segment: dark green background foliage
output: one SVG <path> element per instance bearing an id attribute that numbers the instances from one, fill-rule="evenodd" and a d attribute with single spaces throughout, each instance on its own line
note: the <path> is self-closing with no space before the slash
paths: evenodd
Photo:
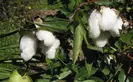
<path id="1" fill-rule="evenodd" d="M 12 72 L 16 69 L 20 70 L 22 75 L 26 72 L 29 76 L 30 75 L 34 82 L 126 82 L 125 79 L 129 80 L 129 82 L 133 82 L 132 78 L 133 76 L 132 69 L 128 75 L 128 71 L 129 67 L 132 67 L 132 58 L 129 58 L 128 55 L 129 53 L 132 57 L 133 43 L 132 39 L 133 35 L 133 29 L 129 28 L 129 29 L 125 28 L 121 33 L 121 36 L 117 38 L 111 38 L 108 44 L 103 48 L 99 48 L 93 45 L 92 40 L 88 36 L 88 18 L 92 10 L 99 7 L 99 5 L 103 5 L 118 9 L 121 13 L 120 15 L 124 17 L 128 20 L 132 21 L 133 17 L 133 1 L 129 0 L 93 0 L 87 3 L 87 0 L 0 0 L 0 82 L 7 82 Z M 19 40 L 23 33 L 35 30 L 35 27 L 32 22 L 32 18 L 39 15 L 43 19 L 44 23 L 40 29 L 52 31 L 61 41 L 61 45 L 57 51 L 56 59 L 50 60 L 48 59 L 38 51 L 37 55 L 33 57 L 33 59 L 25 63 L 20 57 L 21 52 L 19 49 Z M 108 58 L 110 56 L 113 58 L 109 63 Z M 28 71 L 27 68 L 27 64 L 29 64 Z M 123 31 L 125 32 L 123 35 Z"/>

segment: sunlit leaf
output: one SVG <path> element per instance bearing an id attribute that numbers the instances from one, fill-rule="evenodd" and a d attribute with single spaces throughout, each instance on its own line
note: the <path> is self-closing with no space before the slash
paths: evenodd
<path id="1" fill-rule="evenodd" d="M 63 33 L 67 31 L 68 31 L 69 27 L 69 23 L 70 22 L 66 21 L 61 20 L 63 21 L 57 20 L 51 20 L 51 21 L 43 23 L 44 24 L 37 24 L 42 27 L 38 29 L 42 29 L 51 31 L 56 32 Z"/>
<path id="2" fill-rule="evenodd" d="M 87 64 L 86 62 L 86 67 L 88 74 L 89 77 L 94 74 L 95 74 L 98 69 L 93 67 L 92 65 L 94 64 Z"/>
<path id="3" fill-rule="evenodd" d="M 94 76 L 90 77 L 90 79 L 92 79 L 96 81 L 97 82 L 105 82 L 103 80 L 97 77 L 92 77 Z"/>
<path id="4" fill-rule="evenodd" d="M 74 55 L 74 62 L 75 64 L 81 51 L 82 44 L 83 38 L 82 32 L 83 33 L 82 29 L 82 25 L 80 24 L 76 27 L 74 37 L 74 47 L 73 51 Z"/>
<path id="5" fill-rule="evenodd" d="M 59 75 L 58 79 L 63 79 L 68 76 L 68 75 L 72 73 L 72 71 L 70 70 L 66 71 L 65 71 Z"/>

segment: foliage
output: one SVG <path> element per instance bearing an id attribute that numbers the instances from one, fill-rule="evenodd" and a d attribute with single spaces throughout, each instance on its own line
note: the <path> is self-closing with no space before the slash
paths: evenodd
<path id="1" fill-rule="evenodd" d="M 26 72 L 33 80 L 33 82 L 126 82 L 127 79 L 130 82 L 132 82 L 133 80 L 131 77 L 133 76 L 132 71 L 132 62 L 133 60 L 132 55 L 132 51 L 133 39 L 132 41 L 133 33 L 133 28 L 124 28 L 121 32 L 121 36 L 117 38 L 111 38 L 108 44 L 103 48 L 101 48 L 94 46 L 92 41 L 88 35 L 88 18 L 92 10 L 99 7 L 99 5 L 104 5 L 118 9 L 123 17 L 124 17 L 128 20 L 132 21 L 133 17 L 133 1 L 127 0 L 69 0 L 13 0 L 15 1 L 9 0 L 1 0 L 0 3 L 0 48 L 0 82 L 7 82 L 10 76 L 15 69 L 21 70 L 22 74 Z M 48 30 L 53 32 L 61 41 L 61 45 L 58 49 L 56 54 L 56 58 L 52 60 L 46 58 L 41 54 L 39 49 L 37 55 L 32 58 L 29 62 L 25 62 L 20 58 L 19 41 L 20 37 L 22 36 L 24 32 L 36 30 L 32 20 L 34 16 L 39 16 L 44 20 L 44 24 L 40 25 L 42 30 Z M 110 60 L 110 56 L 112 59 Z"/>

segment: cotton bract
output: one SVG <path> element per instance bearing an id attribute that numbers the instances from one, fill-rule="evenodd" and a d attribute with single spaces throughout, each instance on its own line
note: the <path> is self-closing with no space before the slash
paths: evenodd
<path id="1" fill-rule="evenodd" d="M 122 21 L 121 17 L 120 17 L 116 14 L 115 9 L 111 9 L 108 7 L 102 7 L 102 8 L 99 12 L 97 9 L 93 10 L 91 14 L 90 15 L 89 20 L 88 18 L 89 28 L 89 34 L 90 38 L 92 38 L 97 46 L 100 47 L 104 47 L 107 43 L 110 36 L 117 37 L 121 36 L 120 35 L 119 30 L 123 29 L 122 28 L 123 21 Z"/>
<path id="2" fill-rule="evenodd" d="M 36 53 L 37 45 L 37 40 L 35 36 L 31 34 L 26 34 L 28 35 L 24 35 L 20 40 L 20 50 L 22 51 L 21 54 L 21 58 L 22 58 L 26 61 L 30 60 Z"/>

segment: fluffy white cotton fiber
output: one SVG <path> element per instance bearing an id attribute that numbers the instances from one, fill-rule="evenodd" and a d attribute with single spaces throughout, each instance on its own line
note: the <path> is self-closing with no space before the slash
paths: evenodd
<path id="1" fill-rule="evenodd" d="M 89 34 L 90 38 L 92 38 L 95 43 L 98 47 L 104 47 L 108 42 L 109 37 L 111 36 L 115 37 L 119 37 L 120 35 L 119 30 L 123 29 L 122 28 L 123 22 L 121 18 L 121 17 L 118 16 L 115 9 L 111 9 L 108 7 L 106 7 L 102 6 L 100 11 L 96 10 L 98 9 L 93 10 L 93 11 L 90 15 L 89 20 L 88 18 L 89 28 Z"/>
<path id="2" fill-rule="evenodd" d="M 41 48 L 41 52 L 45 55 L 46 55 L 47 58 L 51 59 L 55 58 L 57 48 L 59 47 L 60 43 L 60 41 L 54 36 L 52 32 L 45 30 L 38 30 L 37 32 L 33 32 L 28 34 L 24 34 L 24 35 L 20 40 L 20 50 L 22 51 L 21 54 L 21 58 L 25 60 L 25 61 L 29 61 L 36 53 L 37 47 L 38 42 L 37 39 L 40 40 L 39 47 Z M 41 27 L 35 24 L 41 24 L 44 22 L 39 18 L 35 19 L 34 21 L 36 28 L 40 28 Z"/>
<path id="3" fill-rule="evenodd" d="M 56 54 L 56 51 L 60 44 L 60 42 L 57 38 L 52 45 L 52 46 L 47 47 L 47 46 L 44 45 L 43 42 L 41 43 L 40 47 L 42 50 L 42 52 L 45 56 L 46 54 L 46 57 L 50 59 L 54 59 Z"/>
<path id="4" fill-rule="evenodd" d="M 100 29 L 103 31 L 107 31 L 114 27 L 115 23 L 116 25 L 117 17 L 118 17 L 115 12 L 116 11 L 114 11 L 111 9 L 107 7 L 103 7 L 102 10 L 101 14 L 102 16 L 100 22 Z"/>
<path id="5" fill-rule="evenodd" d="M 107 32 L 102 32 L 98 38 L 94 40 L 96 45 L 99 47 L 104 47 L 108 42 L 108 38 L 109 40 L 110 34 Z"/>
<path id="6" fill-rule="evenodd" d="M 36 33 L 36 35 L 39 41 L 40 40 L 41 41 L 40 45 L 41 51 L 46 57 L 50 59 L 54 59 L 56 54 L 56 51 L 60 44 L 60 42 L 55 36 L 54 34 L 53 36 L 53 33 L 49 31 L 45 30 L 38 30 Z M 43 23 L 41 19 L 40 18 L 36 18 L 38 19 L 34 20 L 35 23 L 42 24 Z M 35 24 L 36 28 L 41 28 L 39 26 Z"/>
<path id="7" fill-rule="evenodd" d="M 90 26 L 89 31 L 89 35 L 91 38 L 95 38 L 94 39 L 99 37 L 100 33 L 99 21 L 101 20 L 101 16 L 100 12 L 95 9 L 91 14 L 89 20 L 89 26 Z"/>
<path id="8" fill-rule="evenodd" d="M 21 58 L 22 58 L 26 61 L 30 60 L 36 53 L 37 44 L 37 40 L 35 36 L 32 34 L 26 34 L 28 35 L 24 35 L 20 40 L 20 50 L 22 51 L 21 54 Z"/>
<path id="9" fill-rule="evenodd" d="M 121 18 L 119 17 L 116 22 L 115 26 L 112 28 L 111 28 L 110 32 L 113 37 L 119 37 L 120 35 L 119 30 L 123 29 L 122 28 L 122 26 L 123 22 Z"/>
<path id="10" fill-rule="evenodd" d="M 52 32 L 44 30 L 38 30 L 40 31 L 36 32 L 36 35 L 38 39 L 39 40 L 44 42 L 44 45 L 49 47 L 50 46 L 54 43 L 55 39 L 55 37 L 52 33 Z"/>

